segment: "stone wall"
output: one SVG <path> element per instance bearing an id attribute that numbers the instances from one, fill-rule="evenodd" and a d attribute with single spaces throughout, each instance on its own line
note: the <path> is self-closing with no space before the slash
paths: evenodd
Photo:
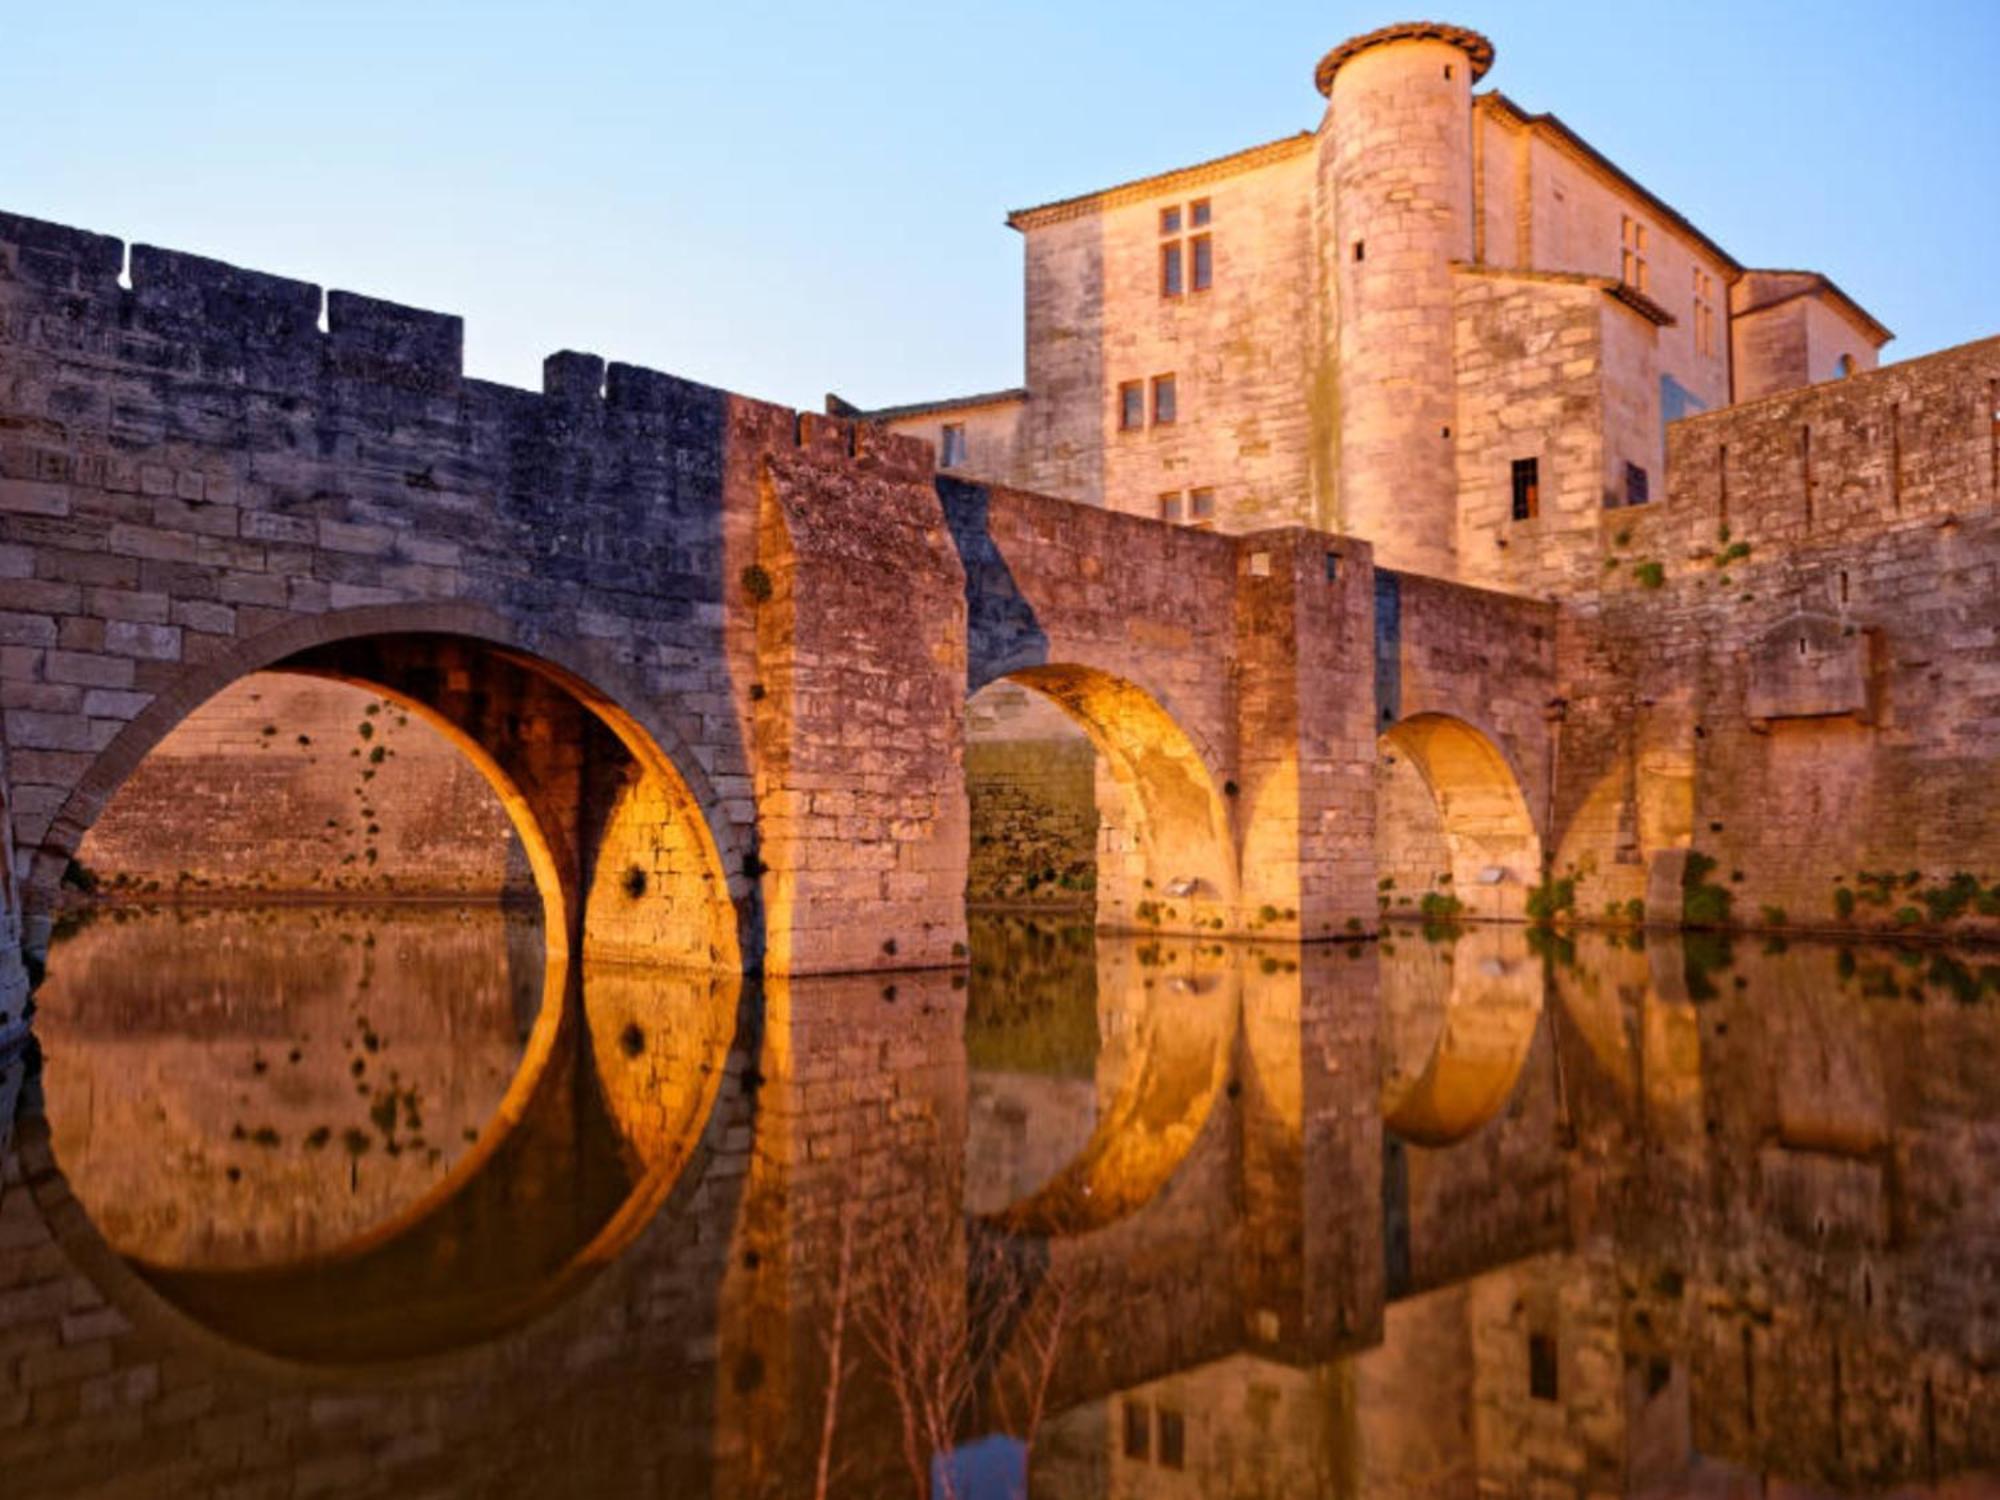
<path id="1" fill-rule="evenodd" d="M 506 812 L 481 774 L 462 753 L 403 705 L 357 686 L 282 674 L 254 674 L 220 692 L 168 734 L 121 787 L 86 837 L 77 857 L 109 895 L 351 894 L 533 896 L 532 876 Z"/>
<path id="2" fill-rule="evenodd" d="M 1990 796 L 2000 685 L 1992 595 L 2000 568 L 1993 391 L 2000 388 L 2000 340 L 1675 424 L 1668 495 L 1657 507 L 1620 512 L 1597 597 L 1562 615 L 1560 656 L 1565 699 L 1557 814 L 1559 872 L 1578 876 L 1581 911 L 1641 898 L 1653 919 L 1677 918 L 1683 850 L 1701 855 L 1697 881 L 1728 895 L 1731 920 L 1767 924 L 1991 931 L 2000 912 L 2000 828 Z"/>

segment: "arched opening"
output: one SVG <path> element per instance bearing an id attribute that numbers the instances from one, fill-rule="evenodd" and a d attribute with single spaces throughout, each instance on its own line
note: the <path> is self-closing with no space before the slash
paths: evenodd
<path id="1" fill-rule="evenodd" d="M 1376 857 L 1380 907 L 1386 918 L 1418 920 L 1524 920 L 1528 893 L 1541 879 L 1541 843 L 1517 776 L 1493 741 L 1465 721 L 1443 714 L 1419 714 L 1398 722 L 1379 738 L 1376 765 Z"/>
<path id="2" fill-rule="evenodd" d="M 1117 930 L 1208 932 L 1235 925 L 1237 890 L 1227 809 L 1198 747 L 1152 695 L 1133 683 L 1098 670 L 1072 665 L 1040 665 L 1016 670 L 976 691 L 969 704 L 966 765 L 972 839 L 967 903 L 973 911 L 1027 907 L 1085 913 L 1098 928 Z"/>
<path id="3" fill-rule="evenodd" d="M 341 636 L 263 663 L 172 723 L 139 721 L 93 765 L 38 858 L 71 871 L 40 997 L 47 1143 L 101 1245 L 154 1291 L 223 1334 L 280 1356 L 351 1363 L 419 1354 L 490 1334 L 544 1306 L 609 1259 L 657 1209 L 699 1147 L 735 1024 L 741 962 L 736 913 L 704 810 L 668 756 L 630 713 L 553 663 L 468 636 L 415 632 Z"/>

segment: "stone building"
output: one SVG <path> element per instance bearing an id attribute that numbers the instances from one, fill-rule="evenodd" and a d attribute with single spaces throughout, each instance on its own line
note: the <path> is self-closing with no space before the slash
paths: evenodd
<path id="1" fill-rule="evenodd" d="M 1203 162 L 1012 213 L 1007 222 L 1025 237 L 1026 379 L 1023 388 L 865 413 L 937 445 L 941 469 L 1165 520 L 1237 533 L 1290 524 L 1369 539 L 1381 566 L 1541 594 L 1594 584 L 1603 521 L 1665 493 L 1666 425 L 1679 418 L 1872 368 L 1890 332 L 1822 274 L 1749 268 L 1557 119 L 1476 87 L 1495 60 L 1491 42 L 1460 26 L 1405 22 L 1345 41 L 1319 61 L 1314 80 L 1329 104 L 1316 128 Z"/>

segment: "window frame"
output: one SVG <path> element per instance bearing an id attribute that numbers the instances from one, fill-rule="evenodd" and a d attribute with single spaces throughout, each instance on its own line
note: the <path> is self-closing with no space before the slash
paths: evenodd
<path id="1" fill-rule="evenodd" d="M 954 423 L 941 423 L 939 455 L 939 468 L 946 469 L 960 467 L 967 462 L 969 451 L 965 422 L 961 421 Z"/>
<path id="2" fill-rule="evenodd" d="M 1625 466 L 1623 497 L 1624 509 L 1650 504 L 1650 475 L 1645 467 L 1627 459 Z"/>
<path id="3" fill-rule="evenodd" d="M 1150 377 L 1150 401 L 1151 423 L 1154 427 L 1177 425 L 1178 405 L 1177 378 L 1175 372 L 1167 372 Z M 1163 392 L 1166 399 L 1162 403 Z"/>
<path id="4" fill-rule="evenodd" d="M 1186 517 L 1191 524 L 1213 523 L 1216 513 L 1215 490 L 1213 486 L 1190 487 L 1186 494 Z"/>
<path id="5" fill-rule="evenodd" d="M 1539 454 L 1512 459 L 1510 471 L 1510 514 L 1512 521 L 1519 523 L 1536 519 L 1539 514 Z"/>
<path id="6" fill-rule="evenodd" d="M 1121 1446 L 1124 1456 L 1130 1460 L 1150 1463 L 1152 1456 L 1152 1412 L 1148 1403 L 1128 1397 L 1121 1401 L 1123 1416 L 1123 1438 Z"/>
<path id="7" fill-rule="evenodd" d="M 1146 382 L 1142 379 L 1119 382 L 1116 394 L 1118 430 L 1122 432 L 1145 431 L 1148 406 Z"/>
<path id="8" fill-rule="evenodd" d="M 1160 492 L 1158 499 L 1158 519 L 1167 524 L 1179 524 L 1183 521 L 1186 511 L 1186 502 L 1185 493 L 1181 491 Z"/>
<path id="9" fill-rule="evenodd" d="M 1212 289 L 1214 276 L 1214 260 L 1213 237 L 1209 232 L 1190 236 L 1188 243 L 1190 262 L 1188 280 L 1190 290 L 1196 294 Z"/>
<path id="10" fill-rule="evenodd" d="M 1184 1472 L 1186 1465 L 1186 1418 L 1180 1410 L 1160 1405 L 1155 1410 L 1155 1463 L 1161 1468 Z"/>
<path id="11" fill-rule="evenodd" d="M 1160 293 L 1163 298 L 1178 298 L 1184 295 L 1186 279 L 1183 252 L 1183 241 L 1176 239 L 1161 243 Z"/>

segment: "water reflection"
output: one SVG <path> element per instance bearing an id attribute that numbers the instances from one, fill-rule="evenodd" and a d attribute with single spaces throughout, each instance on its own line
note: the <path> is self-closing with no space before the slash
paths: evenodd
<path id="1" fill-rule="evenodd" d="M 768 1495 L 941 1493 L 1076 1496 L 1977 1493 L 2000 1453 L 2000 965 L 1992 956 L 1473 928 L 1311 948 L 1109 938 L 1044 918 L 976 922 L 969 974 L 854 975 L 734 988 L 627 964 L 520 986 L 501 925 L 460 924 L 467 948 L 395 1001 L 374 999 L 415 928 L 376 927 L 375 959 L 347 918 L 293 915 L 93 929 L 71 940 L 43 996 L 53 1154 L 100 1227 L 170 1298 L 234 1340 L 307 1362 L 373 1363 L 339 1380 L 351 1426 L 238 1445 L 234 1469 L 170 1426 L 132 1431 L 89 1461 L 41 1459 L 71 1418 L 33 1414 L 0 1441 L 43 1494 L 178 1465 L 217 1483 L 255 1465 L 285 1475 L 336 1452 L 378 1454 L 347 1490 Z M 292 1043 L 352 1031 L 351 986 L 372 972 L 368 1018 L 421 1103 L 426 1147 L 389 1158 L 380 1131 L 359 1163 L 413 1173 L 369 1188 L 289 1164 L 306 1120 L 373 1103 Z M 0 1287 L 36 1256 L 14 1197 L 0 1206 Z M 210 1350 L 231 1400 L 259 1411 L 288 1392 Z M 435 1119 L 460 1132 L 462 1151 L 430 1161 Z M 59 1225 L 59 1198 L 35 1184 L 35 1212 Z M 419 1374 L 379 1361 L 433 1352 Z"/>
<path id="2" fill-rule="evenodd" d="M 40 1002 L 53 1141 L 72 1183 L 117 1251 L 161 1267 L 222 1269 L 291 1260 L 332 1250 L 422 1198 L 449 1174 L 494 1116 L 516 1072 L 543 993 L 540 920 L 496 906 L 439 912 L 424 908 L 140 909 L 106 911 L 58 938 Z"/>

